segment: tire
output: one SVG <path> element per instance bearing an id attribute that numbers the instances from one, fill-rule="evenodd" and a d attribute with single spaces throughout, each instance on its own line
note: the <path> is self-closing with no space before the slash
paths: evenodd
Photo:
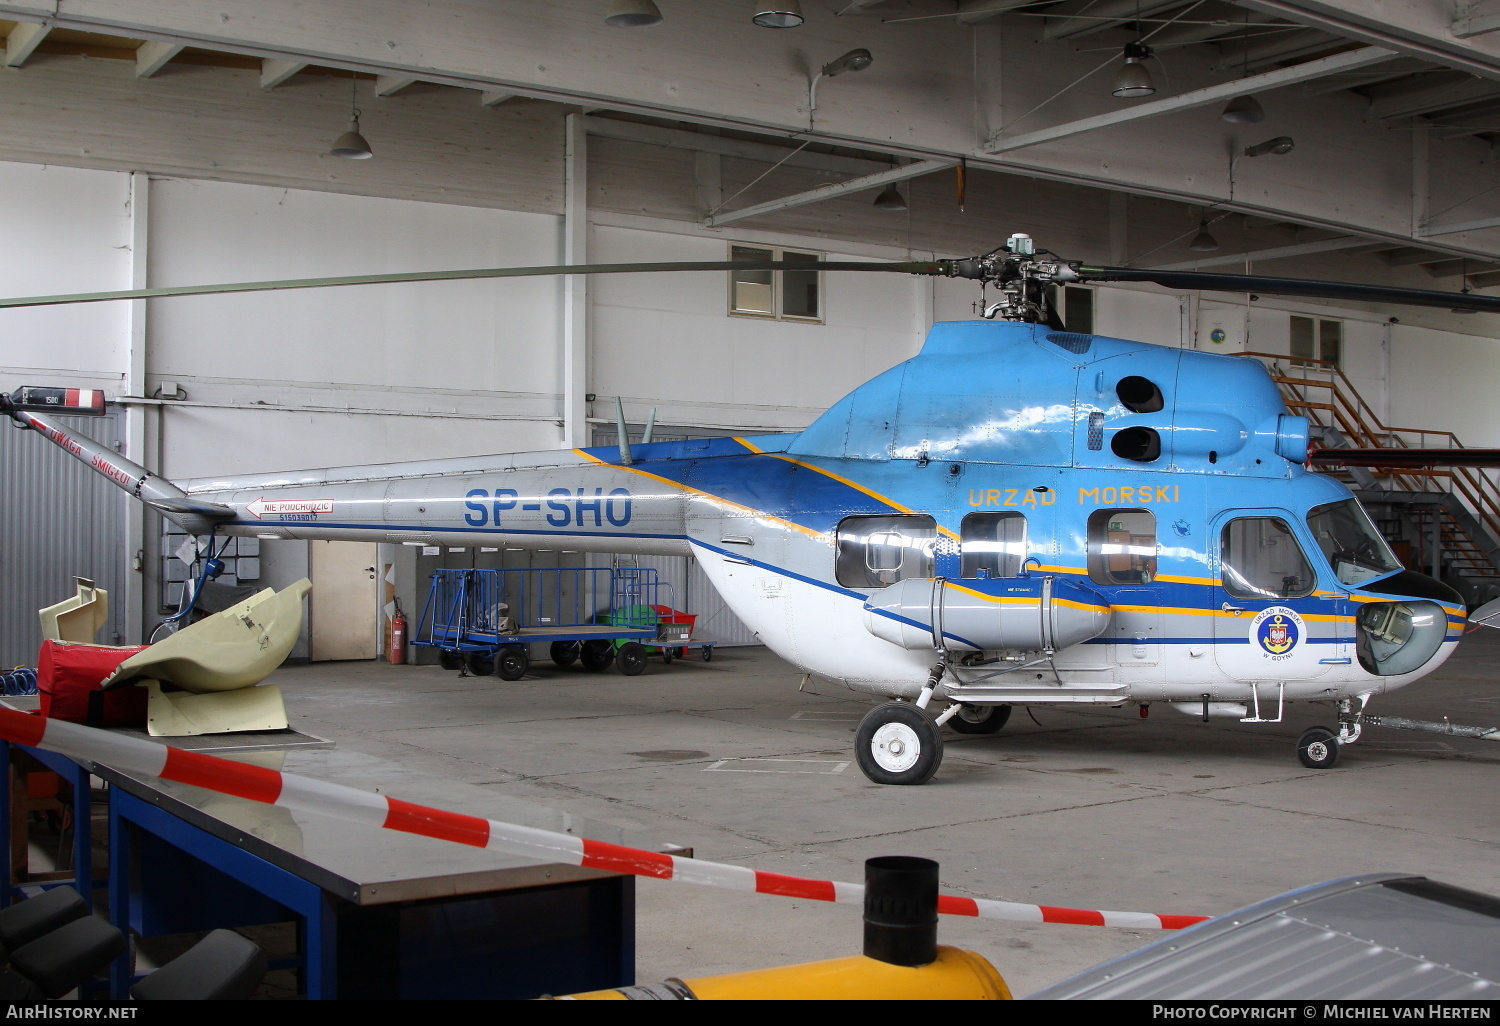
<path id="1" fill-rule="evenodd" d="M 551 644 L 549 654 L 552 661 L 558 668 L 568 668 L 578 661 L 582 647 L 578 641 L 558 641 Z"/>
<path id="2" fill-rule="evenodd" d="M 713 658 L 713 651 L 712 646 L 706 645 L 701 648 L 701 657 L 704 662 L 710 662 Z"/>
<path id="3" fill-rule="evenodd" d="M 465 663 L 470 674 L 477 676 L 485 676 L 494 675 L 496 668 L 496 658 L 494 652 L 474 651 L 465 653 Z"/>
<path id="4" fill-rule="evenodd" d="M 660 650 L 663 663 L 667 665 L 671 664 L 675 656 L 675 650 L 671 647 L 664 647 Z"/>
<path id="5" fill-rule="evenodd" d="M 1317 769 L 1328 769 L 1334 767 L 1339 760 L 1340 748 L 1336 733 L 1324 727 L 1313 727 L 1305 731 L 1300 737 L 1297 744 L 1297 756 L 1305 767 Z"/>
<path id="6" fill-rule="evenodd" d="M 444 649 L 439 649 L 438 654 L 438 661 L 440 666 L 445 670 L 456 671 L 462 666 L 462 658 L 460 654 L 456 652 Z"/>
<path id="7" fill-rule="evenodd" d="M 947 721 L 947 725 L 958 733 L 974 735 L 994 734 L 1005 726 L 1011 714 L 1012 707 L 1008 705 L 961 705 L 957 714 Z"/>
<path id="8" fill-rule="evenodd" d="M 614 661 L 615 656 L 611 642 L 605 641 L 589 641 L 582 643 L 580 654 L 580 661 L 583 669 L 592 672 L 599 672 L 609 667 Z"/>
<path id="9" fill-rule="evenodd" d="M 689 649 L 685 646 L 678 646 L 674 653 L 676 658 L 681 659 L 686 658 Z"/>
<path id="10" fill-rule="evenodd" d="M 627 676 L 639 675 L 645 668 L 647 661 L 647 653 L 645 647 L 636 642 L 627 642 L 620 647 L 616 657 L 616 663 L 620 672 Z"/>
<path id="11" fill-rule="evenodd" d="M 931 778 L 941 764 L 943 753 L 943 742 L 939 731 L 924 711 L 909 703 L 887 702 L 871 710 L 861 721 L 856 731 L 855 746 L 856 759 L 864 775 L 874 783 L 897 785 L 922 784 Z"/>
<path id="12" fill-rule="evenodd" d="M 528 671 L 530 662 L 528 651 L 524 646 L 510 645 L 503 648 L 495 655 L 496 674 L 505 680 L 510 681 L 520 680 Z"/>

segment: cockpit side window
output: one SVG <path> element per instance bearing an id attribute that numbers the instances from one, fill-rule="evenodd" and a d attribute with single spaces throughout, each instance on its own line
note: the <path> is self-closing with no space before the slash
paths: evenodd
<path id="1" fill-rule="evenodd" d="M 1309 528 L 1341 583 L 1351 586 L 1402 568 L 1400 563 L 1361 505 L 1354 498 L 1312 508 L 1308 516 Z"/>
<path id="2" fill-rule="evenodd" d="M 930 578 L 934 575 L 933 552 L 937 534 L 935 519 L 925 515 L 896 515 L 892 516 L 853 516 L 840 521 L 837 532 L 836 579 L 845 587 L 877 589 L 885 587 L 907 578 Z"/>
<path id="3" fill-rule="evenodd" d="M 1311 594 L 1316 587 L 1316 574 L 1286 522 L 1277 517 L 1242 517 L 1228 521 L 1221 533 L 1220 568 L 1224 592 L 1233 597 L 1258 600 L 1296 599 Z"/>
<path id="4" fill-rule="evenodd" d="M 961 577 L 965 579 L 1012 577 L 1019 576 L 1026 553 L 1027 524 L 1023 513 L 1008 512 L 979 512 L 966 514 L 961 525 Z"/>
<path id="5" fill-rule="evenodd" d="M 1088 519 L 1088 568 L 1090 579 L 1101 584 L 1139 584 L 1151 582 L 1156 576 L 1158 551 L 1155 515 L 1144 509 L 1111 509 L 1095 511 Z"/>

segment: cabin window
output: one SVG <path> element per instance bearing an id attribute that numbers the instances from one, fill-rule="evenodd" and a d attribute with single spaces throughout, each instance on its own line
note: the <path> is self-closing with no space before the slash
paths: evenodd
<path id="1" fill-rule="evenodd" d="M 1095 511 L 1088 520 L 1088 568 L 1090 579 L 1101 584 L 1138 584 L 1152 582 L 1157 570 L 1156 518 L 1151 512 L 1140 509 L 1114 509 Z"/>
<path id="2" fill-rule="evenodd" d="M 1330 319 L 1290 315 L 1290 354 L 1294 362 L 1305 364 L 1322 362 L 1336 367 L 1340 365 L 1342 342 L 1342 321 Z"/>
<path id="3" fill-rule="evenodd" d="M 812 322 L 821 321 L 821 271 L 814 266 L 822 259 L 820 254 L 762 247 L 734 245 L 729 248 L 732 262 L 782 261 L 790 264 L 809 265 L 806 270 L 795 268 L 776 270 L 737 269 L 730 272 L 729 312 L 734 315 Z"/>
<path id="4" fill-rule="evenodd" d="M 1265 601 L 1305 597 L 1313 592 L 1317 577 L 1286 521 L 1275 517 L 1243 517 L 1228 521 L 1221 533 L 1220 569 L 1224 592 L 1233 597 Z"/>
<path id="5" fill-rule="evenodd" d="M 846 518 L 838 525 L 837 538 L 836 577 L 840 585 L 856 588 L 882 588 L 907 578 L 931 578 L 933 574 L 933 553 L 937 532 L 934 518 L 924 515 L 900 515 L 896 516 L 859 516 Z"/>
<path id="6" fill-rule="evenodd" d="M 961 577 L 966 579 L 1012 577 L 1019 576 L 1026 553 L 1026 539 L 1027 527 L 1024 515 L 1018 512 L 978 512 L 965 515 L 961 525 Z"/>

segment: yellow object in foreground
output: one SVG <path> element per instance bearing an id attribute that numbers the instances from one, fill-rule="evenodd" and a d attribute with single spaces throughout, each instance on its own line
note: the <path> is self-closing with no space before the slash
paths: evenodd
<path id="1" fill-rule="evenodd" d="M 660 984 L 587 992 L 561 998 L 565 1000 L 630 1000 L 634 999 L 727 1000 L 1009 1000 L 1012 996 L 1002 977 L 986 959 L 974 952 L 939 945 L 935 962 L 919 967 L 898 966 L 861 955 L 776 968 L 689 979 Z"/>

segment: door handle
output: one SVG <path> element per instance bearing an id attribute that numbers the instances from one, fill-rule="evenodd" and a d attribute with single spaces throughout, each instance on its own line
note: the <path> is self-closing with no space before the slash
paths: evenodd
<path id="1" fill-rule="evenodd" d="M 1245 607 L 1240 607 L 1232 605 L 1226 601 L 1221 604 L 1221 611 L 1232 612 L 1238 615 L 1238 614 L 1246 611 Z"/>

